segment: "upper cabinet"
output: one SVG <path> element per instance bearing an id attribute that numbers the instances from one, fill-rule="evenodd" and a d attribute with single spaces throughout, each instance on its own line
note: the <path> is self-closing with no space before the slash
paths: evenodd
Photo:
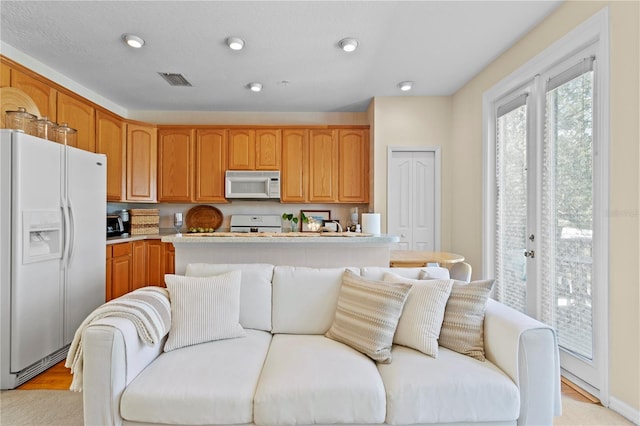
<path id="1" fill-rule="evenodd" d="M 127 181 L 126 201 L 156 202 L 157 141 L 157 130 L 154 126 L 137 124 L 127 124 L 127 157 L 126 161 L 127 167 Z"/>
<path id="2" fill-rule="evenodd" d="M 338 201 L 345 202 L 363 203 L 368 201 L 369 176 L 368 172 L 369 168 L 369 149 L 368 131 L 357 129 L 343 129 L 338 131 L 338 180 L 339 184 L 338 195 Z"/>
<path id="3" fill-rule="evenodd" d="M 78 97 L 68 95 L 64 93 L 58 93 L 57 98 L 57 120 L 58 124 L 66 123 L 71 127 L 77 130 L 77 142 L 76 147 L 87 151 L 95 152 L 95 110 L 93 106 Z"/>
<path id="4" fill-rule="evenodd" d="M 281 166 L 281 145 L 282 131 L 279 129 L 259 129 L 255 131 L 255 170 L 280 170 Z"/>
<path id="5" fill-rule="evenodd" d="M 283 129 L 282 135 L 281 200 L 283 202 L 303 202 L 307 201 L 308 175 L 309 165 L 308 144 L 309 130 L 305 129 Z"/>
<path id="6" fill-rule="evenodd" d="M 228 168 L 232 170 L 254 170 L 256 164 L 255 159 L 256 155 L 255 134 L 255 129 L 230 129 L 228 135 L 228 154 L 229 158 L 228 163 Z"/>
<path id="7" fill-rule="evenodd" d="M 26 93 L 34 101 L 38 108 L 41 117 L 47 116 L 52 121 L 57 121 L 56 107 L 57 91 L 48 84 L 16 69 L 11 69 L 11 86 L 19 89 Z"/>
<path id="8" fill-rule="evenodd" d="M 281 160 L 281 145 L 282 131 L 279 129 L 230 129 L 228 135 L 228 168 L 231 170 L 280 170 Z"/>
<path id="9" fill-rule="evenodd" d="M 11 86 L 11 67 L 10 67 L 6 64 L 2 62 L 0 62 L 0 87 L 7 87 Z"/>
<path id="10" fill-rule="evenodd" d="M 126 126 L 122 119 L 114 115 L 99 109 L 96 113 L 96 152 L 105 154 L 107 157 L 107 201 L 123 201 L 125 198 L 126 184 Z"/>
<path id="11" fill-rule="evenodd" d="M 168 128 L 163 128 L 158 131 L 158 201 L 163 202 L 190 202 L 192 198 L 193 172 L 193 148 L 194 132 L 190 129 L 178 128 L 174 129 Z"/>
<path id="12" fill-rule="evenodd" d="M 337 149 L 338 145 L 337 136 L 337 131 L 328 129 L 311 129 L 309 139 L 309 169 L 310 167 L 308 201 L 313 202 L 336 202 L 338 199 L 337 195 L 338 191 L 338 154 Z"/>
<path id="13" fill-rule="evenodd" d="M 227 129 L 196 129 L 195 156 L 195 177 L 194 181 L 195 187 L 193 201 L 202 202 L 226 202 L 225 195 L 225 172 L 227 168 Z"/>

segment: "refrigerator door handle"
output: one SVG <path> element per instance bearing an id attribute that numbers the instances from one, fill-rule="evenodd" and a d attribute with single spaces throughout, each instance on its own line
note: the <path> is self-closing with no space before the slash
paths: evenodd
<path id="1" fill-rule="evenodd" d="M 63 220 L 64 232 L 64 246 L 62 260 L 65 266 L 68 262 L 70 254 L 71 236 L 71 226 L 68 206 L 64 205 L 62 207 Z"/>
<path id="2" fill-rule="evenodd" d="M 69 234 L 68 245 L 69 249 L 68 250 L 67 264 L 69 262 L 74 251 L 75 231 L 74 218 L 73 209 L 70 202 L 67 207 L 68 213 Z"/>

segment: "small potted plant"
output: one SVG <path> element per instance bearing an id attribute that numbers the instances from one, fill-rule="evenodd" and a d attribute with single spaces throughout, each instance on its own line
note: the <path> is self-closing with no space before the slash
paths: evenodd
<path id="1" fill-rule="evenodd" d="M 297 225 L 299 220 L 298 217 L 294 216 L 293 213 L 283 213 L 282 216 L 283 224 L 282 231 L 285 232 L 293 232 L 297 231 Z"/>
<path id="2" fill-rule="evenodd" d="M 283 213 L 282 216 L 283 223 L 282 232 L 298 232 L 298 226 L 299 218 L 291 213 Z M 302 212 L 300 218 L 303 222 L 308 223 L 308 218 Z"/>

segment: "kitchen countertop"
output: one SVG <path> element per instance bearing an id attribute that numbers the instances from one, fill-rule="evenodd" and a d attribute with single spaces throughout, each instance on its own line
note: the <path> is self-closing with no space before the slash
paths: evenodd
<path id="1" fill-rule="evenodd" d="M 106 244 L 109 245 L 113 244 L 144 240 L 157 240 L 162 238 L 168 235 L 175 235 L 175 232 L 162 232 L 162 231 L 158 234 L 134 235 L 123 236 L 113 237 L 108 237 L 106 240 Z"/>
<path id="2" fill-rule="evenodd" d="M 339 233 L 330 232 L 324 233 L 293 232 L 289 233 L 248 233 L 226 232 L 217 232 L 215 233 L 191 234 L 187 233 L 179 235 L 175 234 L 166 235 L 161 238 L 163 242 L 186 244 L 245 244 L 265 243 L 272 244 L 284 243 L 291 244 L 301 243 L 306 244 L 310 243 L 317 244 L 387 244 L 394 243 L 399 241 L 399 237 L 391 235 L 379 235 L 375 236 L 370 234 L 353 233 L 349 232 Z"/>

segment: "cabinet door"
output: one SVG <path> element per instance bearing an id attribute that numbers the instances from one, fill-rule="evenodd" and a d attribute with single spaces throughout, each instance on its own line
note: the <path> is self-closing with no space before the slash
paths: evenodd
<path id="1" fill-rule="evenodd" d="M 164 276 L 165 272 L 164 263 L 164 256 L 163 243 L 159 240 L 145 240 L 146 252 L 146 257 L 147 279 L 145 285 L 164 286 Z"/>
<path id="2" fill-rule="evenodd" d="M 127 190 L 126 197 L 127 201 L 150 201 L 152 202 L 156 200 L 156 171 L 157 149 L 157 138 L 156 129 L 151 126 L 144 126 L 136 124 L 127 124 L 127 176 L 126 180 L 127 186 Z"/>
<path id="3" fill-rule="evenodd" d="M 131 255 L 132 249 L 132 243 L 120 243 L 111 246 L 112 250 L 111 269 L 112 269 L 111 284 L 111 294 L 106 299 L 113 299 L 121 296 L 131 291 L 132 265 L 132 259 Z"/>
<path id="4" fill-rule="evenodd" d="M 41 117 L 47 117 L 52 121 L 57 121 L 56 107 L 57 91 L 46 83 L 15 69 L 11 69 L 11 86 L 21 90 L 30 96 L 37 106 Z"/>
<path id="5" fill-rule="evenodd" d="M 175 274 L 175 249 L 172 243 L 163 243 L 164 263 L 164 274 Z"/>
<path id="6" fill-rule="evenodd" d="M 250 129 L 231 129 L 229 132 L 229 157 L 228 168 L 232 170 L 255 170 L 255 131 Z"/>
<path id="7" fill-rule="evenodd" d="M 12 69 L 6 64 L 2 62 L 0 62 L 0 87 L 7 87 L 11 86 L 11 73 Z"/>
<path id="8" fill-rule="evenodd" d="M 255 170 L 280 170 L 281 160 L 281 139 L 282 131 L 279 129 L 259 129 L 255 131 L 256 156 L 255 161 Z"/>
<path id="9" fill-rule="evenodd" d="M 134 290 L 143 287 L 147 285 L 147 273 L 146 250 L 146 241 L 134 241 L 132 244 L 132 271 L 131 290 Z"/>
<path id="10" fill-rule="evenodd" d="M 105 252 L 106 252 L 105 285 L 105 302 L 111 300 L 112 296 L 112 277 L 113 273 L 112 264 L 112 247 L 107 245 Z"/>
<path id="11" fill-rule="evenodd" d="M 193 131 L 190 129 L 160 129 L 158 132 L 158 202 L 190 202 L 192 191 L 193 147 Z"/>
<path id="12" fill-rule="evenodd" d="M 107 201 L 123 201 L 126 188 L 125 183 L 126 177 L 125 165 L 126 163 L 126 135 L 124 122 L 116 116 L 98 109 L 96 113 L 96 152 L 105 154 L 107 157 Z"/>
<path id="13" fill-rule="evenodd" d="M 222 129 L 198 129 L 196 132 L 195 155 L 195 186 L 194 201 L 203 202 L 226 202 L 225 195 L 225 173 L 227 166 L 227 131 Z"/>
<path id="14" fill-rule="evenodd" d="M 67 123 L 69 127 L 73 128 L 77 130 L 77 140 L 76 147 L 88 151 L 95 152 L 95 111 L 92 105 L 79 98 L 62 93 L 58 93 L 57 98 L 57 120 L 58 124 Z"/>
<path id="15" fill-rule="evenodd" d="M 339 130 L 338 146 L 339 176 L 338 180 L 339 184 L 338 200 L 342 202 L 364 202 L 368 201 L 368 190 L 369 186 L 368 167 L 369 150 L 368 133 L 366 130 L 352 129 L 348 130 Z"/>
<path id="16" fill-rule="evenodd" d="M 335 130 L 311 130 L 309 144 L 309 163 L 310 167 L 309 186 L 309 202 L 337 202 L 338 182 L 337 139 Z"/>
<path id="17" fill-rule="evenodd" d="M 281 180 L 281 202 L 303 202 L 307 201 L 308 172 L 308 131 L 304 129 L 284 129 L 282 133 L 282 157 Z"/>

